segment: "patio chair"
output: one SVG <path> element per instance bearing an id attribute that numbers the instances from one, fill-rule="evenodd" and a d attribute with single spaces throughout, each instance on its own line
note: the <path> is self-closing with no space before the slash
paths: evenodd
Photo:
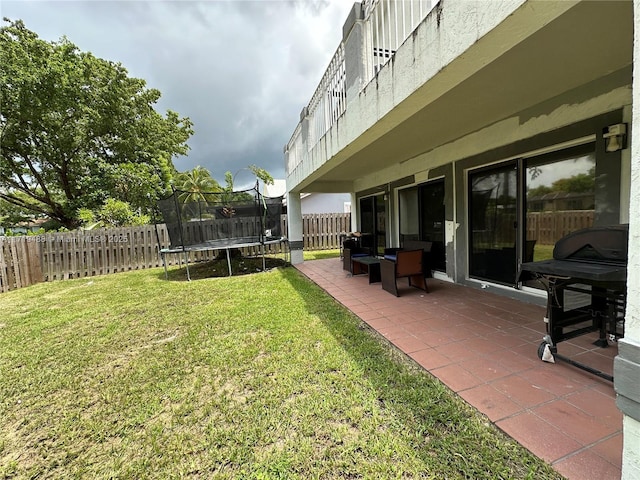
<path id="1" fill-rule="evenodd" d="M 368 248 L 362 247 L 360 241 L 352 238 L 347 238 L 343 243 L 343 247 L 342 251 L 343 255 L 343 269 L 353 273 L 352 259 L 356 257 L 362 257 L 371 255 L 371 250 Z"/>
<path id="2" fill-rule="evenodd" d="M 407 278 L 409 285 L 423 290 L 428 293 L 428 289 L 426 281 L 423 261 L 424 255 L 424 249 L 417 250 L 397 250 L 395 253 L 395 260 L 384 258 L 380 260 L 380 264 L 382 288 L 398 297 L 397 278 Z"/>
<path id="3" fill-rule="evenodd" d="M 433 270 L 431 253 L 433 242 L 428 241 L 410 240 L 404 240 L 402 248 L 386 248 L 384 251 L 384 258 L 395 261 L 397 252 L 401 250 L 423 250 L 423 271 L 425 275 L 425 278 L 433 278 L 432 271 Z"/>

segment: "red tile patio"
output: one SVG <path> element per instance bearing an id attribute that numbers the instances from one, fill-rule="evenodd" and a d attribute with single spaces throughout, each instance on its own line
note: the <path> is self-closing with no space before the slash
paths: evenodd
<path id="1" fill-rule="evenodd" d="M 400 280 L 400 298 L 382 290 L 379 283 L 369 284 L 366 275 L 350 276 L 342 268 L 342 261 L 334 258 L 306 262 L 296 266 L 299 270 L 361 319 L 486 416 L 501 429 L 570 480 L 615 480 L 621 477 L 622 433 L 622 416 L 615 404 L 615 395 L 612 383 L 566 363 L 549 364 L 537 359 L 537 349 L 544 333 L 544 307 L 509 299 L 486 290 L 475 289 L 436 279 L 428 279 L 430 294 L 408 286 Z M 594 334 L 558 344 L 558 352 L 612 375 L 616 347 L 601 349 L 590 344 L 598 336 Z"/>

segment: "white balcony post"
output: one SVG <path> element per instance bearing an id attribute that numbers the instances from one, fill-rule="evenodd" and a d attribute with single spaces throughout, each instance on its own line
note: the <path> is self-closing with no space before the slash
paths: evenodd
<path id="1" fill-rule="evenodd" d="M 354 232 L 358 230 L 359 208 L 357 201 L 356 194 L 353 192 L 350 193 L 351 207 L 351 231 Z"/>
<path id="2" fill-rule="evenodd" d="M 300 194 L 297 192 L 288 192 L 287 198 L 288 237 L 290 246 L 291 258 L 291 264 L 297 264 L 304 262 L 303 253 L 303 226 Z"/>
<path id="3" fill-rule="evenodd" d="M 364 43 L 365 42 L 364 27 L 364 12 L 361 3 L 355 3 L 346 21 L 343 26 L 343 42 L 345 54 L 346 86 L 346 93 L 347 103 L 358 95 L 367 78 L 366 73 L 366 63 Z"/>

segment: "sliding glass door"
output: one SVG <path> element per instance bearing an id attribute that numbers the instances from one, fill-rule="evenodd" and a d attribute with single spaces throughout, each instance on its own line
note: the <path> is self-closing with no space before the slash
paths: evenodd
<path id="1" fill-rule="evenodd" d="M 423 185 L 419 187 L 420 207 L 420 239 L 426 241 L 432 242 L 430 257 L 431 265 L 434 270 L 446 271 L 445 234 L 444 230 L 445 218 L 444 191 L 444 180 L 440 180 Z"/>
<path id="2" fill-rule="evenodd" d="M 386 209 L 384 195 L 380 194 L 360 199 L 360 230 L 362 234 L 362 246 L 371 249 L 372 253 L 382 255 L 386 246 Z"/>
<path id="3" fill-rule="evenodd" d="M 469 275 L 474 278 L 510 285 L 516 285 L 518 265 L 525 262 L 539 261 L 552 258 L 554 245 L 559 239 L 576 230 L 592 226 L 594 222 L 596 173 L 595 143 L 583 145 L 546 154 L 516 160 L 495 166 L 469 172 Z M 531 282 L 524 282 L 529 286 L 536 286 Z"/>
<path id="4" fill-rule="evenodd" d="M 576 230 L 593 226 L 595 213 L 596 162 L 594 144 L 579 147 L 552 154 L 529 159 L 524 163 L 525 179 L 525 242 L 522 258 L 523 262 L 539 261 L 553 258 L 553 249 L 556 242 L 568 234 Z M 523 285 L 540 288 L 539 282 L 524 279 Z"/>
<path id="5" fill-rule="evenodd" d="M 549 155 L 527 160 L 525 168 L 526 194 L 525 198 L 526 220 L 526 237 L 530 245 L 528 258 L 524 258 L 523 261 L 543 260 L 552 258 L 553 247 L 559 239 L 573 231 L 593 226 L 595 205 L 595 174 L 596 162 L 593 144 Z"/>
<path id="6" fill-rule="evenodd" d="M 469 175 L 469 198 L 470 208 L 469 229 L 470 241 L 469 272 L 472 277 L 514 286 L 516 274 L 517 204 L 517 171 L 515 161 L 501 166 L 474 172 Z"/>

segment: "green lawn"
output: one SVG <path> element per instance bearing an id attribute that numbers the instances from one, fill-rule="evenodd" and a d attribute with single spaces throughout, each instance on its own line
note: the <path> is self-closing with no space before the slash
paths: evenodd
<path id="1" fill-rule="evenodd" d="M 493 427 L 490 422 L 370 332 L 352 315 L 291 267 L 250 275 L 192 281 L 164 280 L 164 270 L 159 269 L 43 284 L 0 294 L 0 465 L 0 478 L 215 478 L 294 479 L 327 478 L 540 479 L 561 478 L 552 469 Z"/>
<path id="2" fill-rule="evenodd" d="M 305 251 L 303 252 L 305 261 L 310 260 L 330 258 L 339 257 L 340 253 L 340 249 L 335 249 L 331 250 L 321 250 Z"/>

